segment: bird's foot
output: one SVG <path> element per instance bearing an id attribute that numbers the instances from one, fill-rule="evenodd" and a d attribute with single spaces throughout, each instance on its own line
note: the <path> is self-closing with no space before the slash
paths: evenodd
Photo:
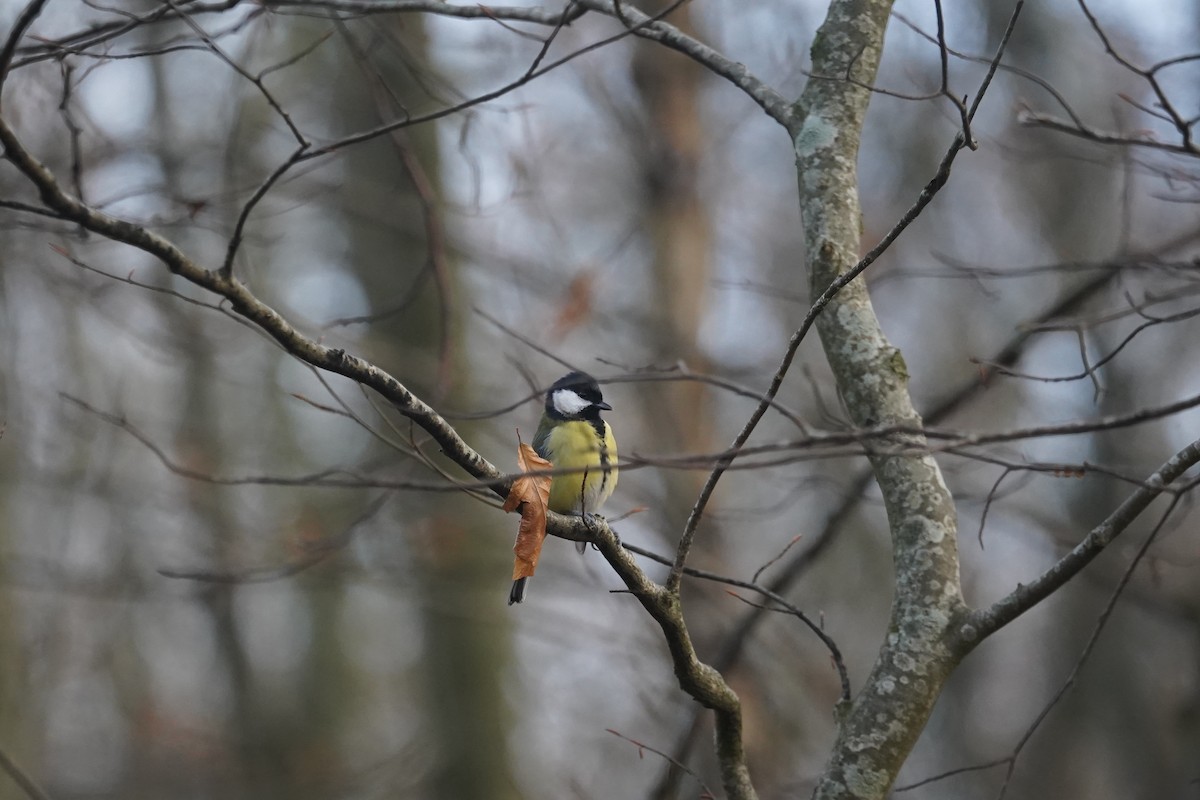
<path id="1" fill-rule="evenodd" d="M 607 525 L 607 518 L 597 513 L 590 512 L 586 512 L 583 516 L 586 525 L 594 538 L 598 531 L 596 526 L 602 523 Z M 619 545 L 620 540 L 615 531 L 610 528 L 614 538 Z M 598 549 L 594 540 L 591 543 L 594 548 Z"/>

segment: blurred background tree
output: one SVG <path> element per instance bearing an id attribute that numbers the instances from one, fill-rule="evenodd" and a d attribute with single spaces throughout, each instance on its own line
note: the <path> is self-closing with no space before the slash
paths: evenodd
<path id="1" fill-rule="evenodd" d="M 0 554 L 0 749 L 51 797 L 525 798 L 694 797 L 721 784 L 706 715 L 678 688 L 660 632 L 598 555 L 551 538 L 526 604 L 505 607 L 515 522 L 463 493 L 395 487 L 461 477 L 428 436 L 349 379 L 310 369 L 217 300 L 139 251 L 30 210 L 39 198 L 9 158 L 0 165 Z M 745 94 L 677 52 L 627 34 L 620 20 L 567 5 L 490 8 L 343 0 L 258 3 L 130 2 L 118 9 L 54 0 L 15 45 L 0 114 L 72 195 L 164 235 L 206 268 L 220 268 L 240 232 L 233 272 L 306 336 L 376 363 L 443 414 L 479 453 L 511 470 L 517 430 L 529 441 L 545 387 L 571 364 L 601 377 L 626 466 L 607 511 L 623 541 L 669 556 L 713 460 L 745 422 L 810 302 L 791 141 Z M 1058 1 L 1027 7 L 973 128 L 980 150 L 959 155 L 950 184 L 864 276 L 886 333 L 904 354 L 915 404 L 930 425 L 956 431 L 1011 431 L 1136 413 L 1196 397 L 1197 148 L 1170 117 L 1176 107 L 1189 133 L 1198 103 L 1200 17 L 1187 0 L 1156 0 L 1149 8 Z M 1196 517 L 1186 493 L 1136 570 L 1071 689 L 1015 760 L 920 786 L 921 798 L 1196 796 L 1200 739 L 1200 639 Z M 729 471 L 708 508 L 690 564 L 775 588 L 816 618 L 839 644 L 857 692 L 887 632 L 893 576 L 886 520 L 860 451 L 795 450 L 773 465 Z M 1191 407 L 1132 426 L 947 449 L 937 457 L 957 502 L 965 595 L 983 606 L 1046 569 L 1200 428 Z M 1152 513 L 1068 586 L 970 655 L 950 680 L 897 785 L 1006 758 L 1074 669 L 1104 607 L 1157 518 Z M 742 700 L 749 763 L 761 798 L 807 795 L 830 754 L 840 685 L 825 648 L 793 618 L 748 608 L 746 590 L 686 580 L 685 606 L 701 658 L 721 664 Z M 859 158 L 863 253 L 890 230 L 934 173 L 962 122 L 944 96 L 934 3 L 904 0 L 895 4 Z M 639 6 L 740 62 L 791 100 L 812 79 L 808 51 L 826 10 L 821 4 L 712 2 Z M 945 8 L 950 87 L 974 93 L 1012 13 L 1010 4 L 972 2 Z M 851 427 L 822 348 L 809 337 L 777 400 L 815 432 Z M 803 433 L 786 414 L 770 412 L 749 444 L 793 443 Z M 424 114 L 437 118 L 349 142 L 342 138 Z M 1069 135 L 1047 116 L 1112 136 Z M 25 4 L 2 6 L 6 40 Z M 29 795 L 1 780 L 0 798 Z"/>

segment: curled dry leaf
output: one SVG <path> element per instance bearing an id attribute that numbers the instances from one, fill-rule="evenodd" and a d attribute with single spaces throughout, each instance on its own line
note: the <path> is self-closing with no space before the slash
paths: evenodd
<path id="1" fill-rule="evenodd" d="M 521 520 L 514 548 L 515 558 L 512 579 L 516 580 L 533 576 L 546 534 L 547 512 L 552 476 L 523 474 L 514 480 L 509 494 L 502 508 L 506 513 L 520 508 Z M 530 445 L 520 442 L 518 454 L 518 466 L 522 473 L 552 469 L 552 463 L 540 457 Z"/>

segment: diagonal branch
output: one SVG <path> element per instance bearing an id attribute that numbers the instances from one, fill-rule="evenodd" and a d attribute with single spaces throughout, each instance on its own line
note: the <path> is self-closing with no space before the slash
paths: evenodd
<path id="1" fill-rule="evenodd" d="M 967 647 L 973 647 L 1038 604 L 1081 571 L 1136 519 L 1159 495 L 1172 491 L 1170 485 L 1200 461 L 1200 438 L 1187 446 L 1166 462 L 1073 549 L 1048 570 L 1030 583 L 1020 585 L 1011 593 L 988 608 L 972 612 L 958 632 Z"/>
<path id="2" fill-rule="evenodd" d="M 32 800 L 51 800 L 50 796 L 17 764 L 15 760 L 0 748 L 0 767 L 20 788 L 25 795 Z"/>
<path id="3" fill-rule="evenodd" d="M 508 495 L 510 480 L 470 446 L 444 418 L 392 376 L 375 365 L 339 349 L 329 348 L 303 335 L 282 316 L 261 301 L 234 275 L 202 267 L 167 239 L 143 227 L 98 211 L 63 190 L 50 170 L 26 149 L 6 120 L 0 116 L 0 141 L 7 157 L 36 188 L 43 203 L 58 215 L 110 240 L 128 244 L 157 258 L 170 272 L 223 298 L 234 312 L 263 330 L 293 357 L 316 368 L 337 373 L 377 392 L 436 441 L 446 456 L 501 497 Z M 719 672 L 698 658 L 683 616 L 678 596 L 650 580 L 605 521 L 552 514 L 548 516 L 548 532 L 566 538 L 592 541 L 663 632 L 680 687 L 698 702 L 714 711 L 717 754 L 727 795 L 734 800 L 757 800 L 746 761 L 740 700 Z"/>
<path id="4" fill-rule="evenodd" d="M 261 301 L 236 277 L 202 267 L 167 239 L 143 227 L 98 211 L 64 191 L 48 168 L 28 152 L 4 119 L 0 117 L 0 140 L 8 158 L 36 187 L 44 204 L 61 216 L 109 239 L 130 245 L 157 258 L 174 274 L 225 299 L 233 311 L 256 325 L 278 342 L 288 353 L 315 367 L 340 374 L 375 390 L 435 439 L 449 457 L 476 479 L 494 482 L 491 488 L 501 497 L 506 496 L 508 488 L 498 469 L 468 445 L 438 413 L 392 376 L 373 364 L 338 349 L 326 347 L 304 336 L 277 312 Z"/>
<path id="5" fill-rule="evenodd" d="M 21 11 L 14 22 L 13 27 L 0 52 L 0 89 L 3 85 L 7 77 L 19 42 L 30 26 L 42 12 L 47 0 L 32 0 L 29 4 Z"/>
<path id="6" fill-rule="evenodd" d="M 623 0 L 576 0 L 580 6 L 618 18 L 625 23 L 634 35 L 655 41 L 688 57 L 741 90 L 763 109 L 766 114 L 786 128 L 790 128 L 794 121 L 789 102 L 770 86 L 750 72 L 744 64 L 732 60 L 711 47 L 688 35 L 669 23 L 653 18 Z"/>
<path id="7" fill-rule="evenodd" d="M 815 565 L 845 527 L 870 483 L 870 470 L 863 470 L 849 484 L 838 507 L 828 514 L 819 532 L 808 541 L 805 549 L 790 557 L 766 585 L 769 590 L 780 594 L 786 591 Z M 726 672 L 738 664 L 751 635 L 766 614 L 766 608 L 755 607 L 743 617 L 725 638 L 712 662 L 717 669 Z M 1110 285 L 1120 273 L 1116 270 L 1109 270 L 1081 284 L 1035 318 L 1034 323 L 1061 317 L 1079 308 Z M 979 397 L 987 385 L 986 380 L 974 379 L 950 393 L 925 415 L 926 421 L 935 423 L 945 419 Z M 1008 368 L 1016 364 L 1033 335 L 1030 324 L 1018 326 L 1017 333 L 988 362 Z M 700 729 L 698 715 L 693 715 L 687 729 L 681 734 L 672 751 L 677 759 L 683 761 L 696 742 Z M 673 768 L 666 771 L 653 796 L 657 798 L 675 797 L 679 773 Z"/>
<path id="8" fill-rule="evenodd" d="M 633 552 L 624 547 L 606 523 L 599 520 L 592 541 L 625 583 L 633 595 L 661 628 L 669 650 L 676 677 L 682 689 L 702 705 L 714 711 L 716 747 L 724 788 L 730 800 L 756 800 L 757 796 L 750 778 L 743 738 L 743 724 L 740 700 L 718 671 L 698 658 L 685 621 L 679 596 L 649 579 L 636 563 Z"/>

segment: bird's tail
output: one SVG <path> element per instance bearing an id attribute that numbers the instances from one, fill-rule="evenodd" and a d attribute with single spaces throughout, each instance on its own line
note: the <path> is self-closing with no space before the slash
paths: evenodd
<path id="1" fill-rule="evenodd" d="M 528 579 L 526 576 L 513 581 L 510 593 L 508 604 L 521 603 L 524 598 L 526 586 Z"/>

